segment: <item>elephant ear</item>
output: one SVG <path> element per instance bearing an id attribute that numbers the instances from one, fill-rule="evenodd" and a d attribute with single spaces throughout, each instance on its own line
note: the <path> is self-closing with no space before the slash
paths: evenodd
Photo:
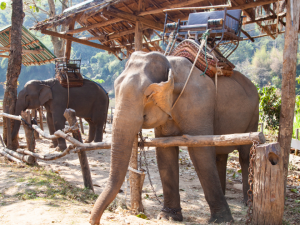
<path id="1" fill-rule="evenodd" d="M 144 93 L 144 105 L 148 103 L 149 101 L 153 101 L 156 105 L 166 113 L 171 116 L 171 112 L 173 100 L 174 80 L 171 70 L 169 68 L 168 81 L 159 83 L 154 83 L 148 86 Z"/>
<path id="2" fill-rule="evenodd" d="M 44 84 L 40 91 L 39 98 L 40 105 L 44 105 L 45 103 L 51 99 L 52 99 L 52 92 L 50 87 L 45 85 Z"/>

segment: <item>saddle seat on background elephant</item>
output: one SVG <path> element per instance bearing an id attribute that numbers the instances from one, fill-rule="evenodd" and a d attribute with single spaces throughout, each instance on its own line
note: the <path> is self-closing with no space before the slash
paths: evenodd
<path id="1" fill-rule="evenodd" d="M 117 195 L 125 177 L 128 167 L 135 135 L 142 129 L 155 128 L 155 137 L 162 137 L 188 135 L 213 135 L 239 133 L 257 131 L 259 113 L 258 108 L 259 100 L 256 88 L 247 77 L 236 71 L 230 77 L 222 76 L 218 77 L 218 84 L 217 93 L 213 79 L 205 75 L 198 68 L 194 69 L 185 90 L 174 107 L 173 106 L 184 86 L 193 63 L 183 57 L 172 56 L 166 57 L 162 54 L 157 52 L 134 52 L 126 64 L 125 69 L 116 80 L 114 84 L 116 96 L 116 104 L 112 135 L 111 161 L 110 174 L 105 189 L 98 198 L 91 213 L 90 223 L 94 225 L 100 224 L 100 219 L 104 211 Z M 210 222 L 220 223 L 234 221 L 225 198 L 226 172 L 227 155 L 235 149 L 239 149 L 239 157 L 242 169 L 244 197 L 247 201 L 249 156 L 250 146 L 216 147 L 209 146 L 205 147 L 188 147 L 189 154 L 200 181 L 211 212 Z M 182 220 L 179 190 L 179 146 L 175 147 L 156 147 L 156 154 L 158 167 L 163 189 L 164 203 L 162 211 L 158 215 L 158 219 L 167 219 Z"/>
<path id="2" fill-rule="evenodd" d="M 27 109 L 35 109 L 43 105 L 46 109 L 47 113 L 47 122 L 50 134 L 52 134 L 57 130 L 64 128 L 66 120 L 63 114 L 68 104 L 68 107 L 76 111 L 76 116 L 84 118 L 89 124 L 89 129 L 88 142 L 102 142 L 103 128 L 106 122 L 108 108 L 109 102 L 109 98 L 105 90 L 95 82 L 84 79 L 82 87 L 73 87 L 69 89 L 69 96 L 68 93 L 68 89 L 62 86 L 56 78 L 43 81 L 35 80 L 27 82 L 24 87 L 19 93 L 17 101 L 15 114 L 20 115 L 21 111 L 25 111 Z M 66 147 L 65 139 L 60 138 L 56 140 L 53 140 L 53 146 L 62 152 Z M 12 138 L 16 139 L 20 126 L 20 122 L 16 120 L 12 133 Z"/>

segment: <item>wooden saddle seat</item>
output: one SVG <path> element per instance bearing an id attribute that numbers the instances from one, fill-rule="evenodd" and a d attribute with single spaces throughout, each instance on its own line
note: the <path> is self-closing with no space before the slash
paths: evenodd
<path id="1" fill-rule="evenodd" d="M 65 88 L 68 88 L 68 82 L 69 84 L 69 88 L 75 87 L 79 87 L 83 86 L 83 78 L 81 74 L 82 73 L 74 72 L 70 72 L 62 70 L 57 71 L 57 72 L 55 77 L 59 80 L 60 84 Z"/>
<path id="2" fill-rule="evenodd" d="M 206 61 L 207 60 L 208 67 L 205 74 L 211 77 L 214 77 L 217 72 L 217 67 L 221 67 L 221 69 L 222 73 L 218 73 L 218 75 L 229 76 L 231 76 L 235 67 L 235 66 L 224 57 L 223 58 L 222 54 L 215 49 L 212 53 L 208 53 L 211 49 L 208 45 L 207 48 L 207 54 L 206 52 L 207 59 L 205 60 L 205 46 L 202 50 L 198 58 L 195 66 L 200 70 L 204 72 L 206 67 Z M 170 56 L 179 56 L 187 58 L 192 63 L 194 63 L 196 57 L 199 50 L 200 44 L 199 45 L 196 41 L 189 39 L 187 39 L 183 41 L 175 48 L 174 48 L 170 54 Z"/>

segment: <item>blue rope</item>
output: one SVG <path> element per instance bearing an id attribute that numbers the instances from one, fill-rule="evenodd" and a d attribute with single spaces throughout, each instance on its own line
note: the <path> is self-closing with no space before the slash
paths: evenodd
<path id="1" fill-rule="evenodd" d="M 97 85 L 102 89 L 104 90 L 106 94 L 108 94 L 106 90 L 102 87 L 102 85 L 93 80 L 86 76 L 82 74 L 82 75 L 85 79 L 93 82 Z"/>

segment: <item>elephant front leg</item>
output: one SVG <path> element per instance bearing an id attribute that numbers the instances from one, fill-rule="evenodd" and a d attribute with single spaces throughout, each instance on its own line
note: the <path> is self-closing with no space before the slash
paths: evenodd
<path id="1" fill-rule="evenodd" d="M 180 201 L 179 188 L 179 166 L 178 162 L 179 148 L 177 147 L 170 147 L 166 148 L 156 148 L 156 153 L 158 166 L 163 188 L 164 204 L 163 208 L 159 214 L 157 219 L 164 219 L 168 220 L 171 219 L 177 221 L 182 221 L 183 219 L 181 211 Z"/>
<path id="2" fill-rule="evenodd" d="M 53 114 L 52 112 L 53 121 L 55 129 L 56 130 L 61 130 L 65 127 L 65 123 L 66 121 L 64 117 L 63 116 L 63 112 L 59 113 L 60 112 L 54 112 Z M 56 148 L 57 151 L 64 151 L 67 147 L 65 139 L 61 138 L 58 138 L 58 146 Z"/>
<path id="3" fill-rule="evenodd" d="M 52 113 L 47 111 L 47 123 L 49 131 L 50 134 L 53 135 L 55 131 L 55 129 L 53 121 Z M 51 143 L 50 148 L 54 148 L 58 146 L 58 142 L 57 139 L 52 139 L 52 145 Z"/>
<path id="4" fill-rule="evenodd" d="M 201 183 L 205 196 L 205 198 L 209 205 L 211 213 L 211 217 L 209 220 L 210 224 L 212 222 L 216 223 L 229 222 L 233 221 L 233 219 L 230 210 L 223 193 L 217 170 L 216 161 L 216 157 L 214 147 L 189 147 L 189 154 Z"/>

